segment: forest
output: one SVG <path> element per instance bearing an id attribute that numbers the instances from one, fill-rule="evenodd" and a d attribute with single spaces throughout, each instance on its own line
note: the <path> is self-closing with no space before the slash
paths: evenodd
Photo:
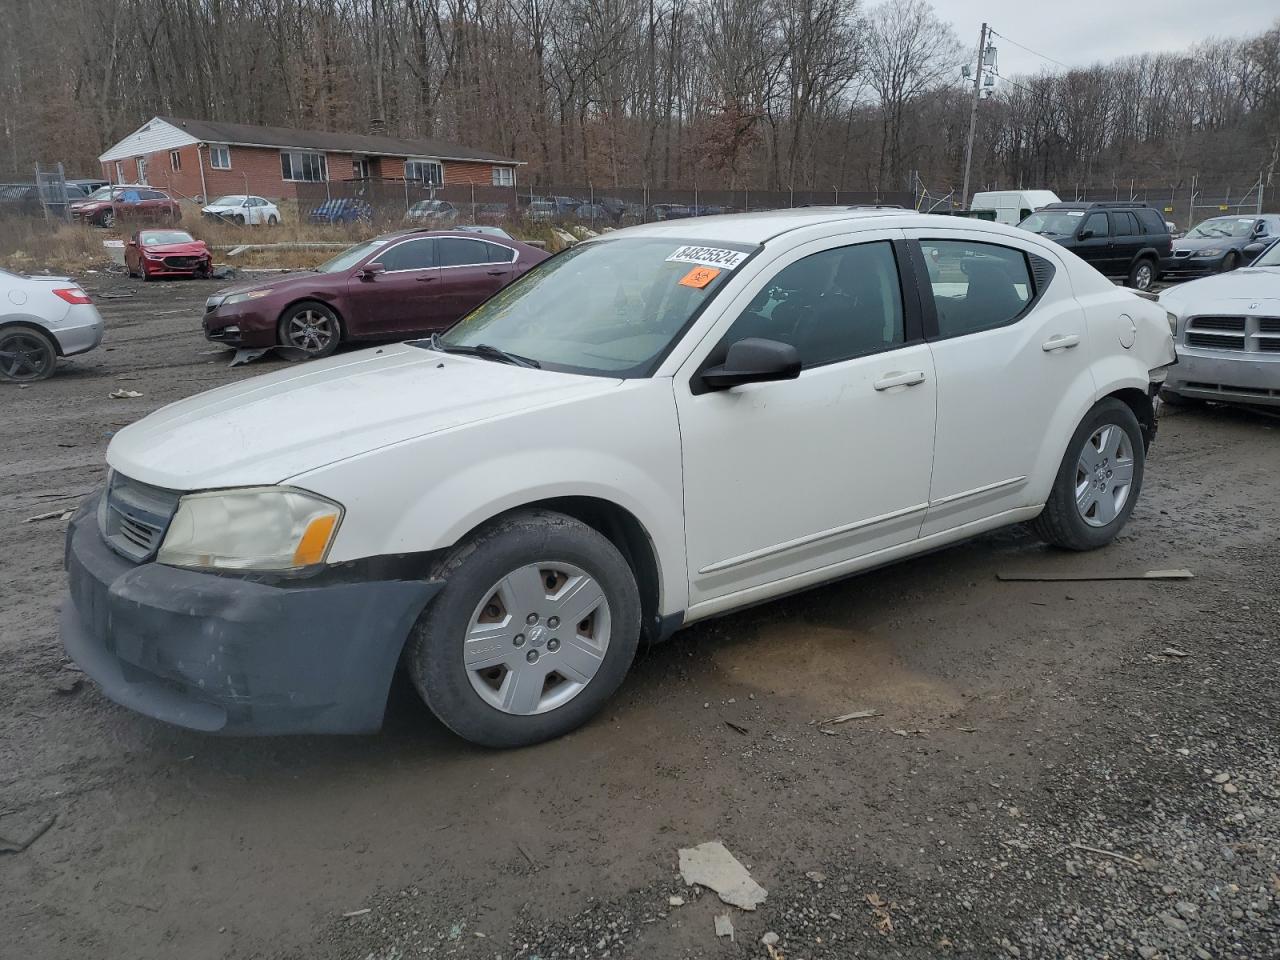
<path id="1" fill-rule="evenodd" d="M 968 131 L 978 24 L 947 24 L 925 0 L 453 0 L 6 0 L 8 28 L 0 37 L 0 170 L 28 180 L 35 163 L 65 162 L 68 172 L 97 173 L 96 155 L 156 114 L 452 140 L 525 160 L 524 183 L 645 184 L 659 188 L 902 190 L 916 173 L 934 193 L 959 187 Z M 1147 52 L 1071 71 L 1047 62 L 1040 74 L 1005 77 L 996 66 L 979 107 L 973 164 L 974 186 L 1063 186 L 1133 181 L 1172 187 L 1190 180 L 1273 183 L 1280 168 L 1280 20 L 1256 36 L 1206 39 L 1188 50 Z"/>

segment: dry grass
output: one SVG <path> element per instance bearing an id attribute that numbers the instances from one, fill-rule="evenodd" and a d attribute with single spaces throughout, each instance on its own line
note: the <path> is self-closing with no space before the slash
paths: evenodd
<path id="1" fill-rule="evenodd" d="M 189 214 L 177 225 L 213 248 L 215 263 L 243 267 L 274 268 L 305 268 L 315 266 L 339 252 L 341 247 L 319 248 L 249 250 L 232 257 L 228 256 L 231 247 L 248 244 L 331 243 L 349 245 L 396 228 L 399 224 L 317 225 L 291 220 L 273 227 L 251 227 L 196 218 Z M 104 240 L 125 238 L 127 231 L 69 224 L 51 224 L 35 218 L 0 219 L 0 266 L 20 272 L 76 272 L 110 263 L 111 255 L 102 245 Z M 520 223 L 509 224 L 505 227 L 516 239 L 541 241 L 549 252 L 558 252 L 565 244 L 550 225 Z"/>

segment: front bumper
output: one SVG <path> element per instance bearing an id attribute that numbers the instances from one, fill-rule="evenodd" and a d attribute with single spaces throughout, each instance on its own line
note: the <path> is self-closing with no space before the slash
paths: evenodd
<path id="1" fill-rule="evenodd" d="M 1226 253 L 1213 258 L 1195 257 L 1195 256 L 1180 258 L 1176 256 L 1167 260 L 1162 275 L 1167 278 L 1178 278 L 1199 277 L 1215 274 L 1221 271 L 1226 258 Z"/>
<path id="2" fill-rule="evenodd" d="M 212 266 L 211 257 L 191 258 L 196 262 L 179 265 L 172 264 L 163 260 L 142 259 L 142 270 L 148 276 L 158 277 L 167 276 L 181 276 L 194 277 L 198 275 L 206 275 L 211 272 Z"/>
<path id="3" fill-rule="evenodd" d="M 193 730 L 244 735 L 375 732 L 381 725 L 390 685 L 405 639 L 421 610 L 443 585 L 439 582 L 350 580 L 312 587 L 306 579 L 281 585 L 154 564 L 134 564 L 113 552 L 100 535 L 96 520 L 97 497 L 91 497 L 72 520 L 67 535 L 65 559 L 70 589 L 61 612 L 61 632 L 66 652 L 100 687 L 108 698 L 139 713 Z"/>
<path id="4" fill-rule="evenodd" d="M 246 348 L 265 348 L 278 344 L 275 315 L 270 316 L 255 308 L 255 301 L 248 301 L 228 307 L 220 306 L 203 314 L 202 329 L 207 340 L 214 343 Z"/>
<path id="5" fill-rule="evenodd" d="M 1210 350 L 1178 344 L 1177 348 L 1178 364 L 1170 369 L 1165 385 L 1167 389 L 1180 395 L 1206 400 L 1280 406 L 1280 351 L 1268 352 Z"/>

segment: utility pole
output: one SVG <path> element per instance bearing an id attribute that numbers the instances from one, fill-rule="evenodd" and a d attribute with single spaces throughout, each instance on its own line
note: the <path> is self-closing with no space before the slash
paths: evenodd
<path id="1" fill-rule="evenodd" d="M 961 201 L 962 209 L 968 209 L 970 173 L 976 127 L 976 120 L 982 81 L 985 52 L 987 44 L 988 25 L 985 21 L 981 26 L 980 41 L 978 46 L 977 67 L 974 78 L 970 121 L 965 160 Z"/>

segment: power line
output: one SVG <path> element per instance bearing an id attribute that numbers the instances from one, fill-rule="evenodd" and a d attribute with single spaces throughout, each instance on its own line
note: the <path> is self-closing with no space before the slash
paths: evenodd
<path id="1" fill-rule="evenodd" d="M 990 29 L 990 33 L 1001 38 L 1006 41 L 1036 56 L 1069 70 L 1074 69 L 1063 62 L 1043 54 L 1018 42 L 1004 35 L 993 29 Z"/>

